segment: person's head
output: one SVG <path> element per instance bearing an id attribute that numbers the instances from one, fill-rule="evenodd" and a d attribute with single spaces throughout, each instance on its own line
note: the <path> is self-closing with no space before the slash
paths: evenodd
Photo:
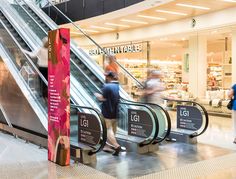
<path id="1" fill-rule="evenodd" d="M 107 57 L 108 63 L 111 63 L 116 61 L 116 57 L 113 55 L 108 55 Z"/>
<path id="2" fill-rule="evenodd" d="M 163 72 L 159 70 L 154 70 L 150 72 L 150 74 L 151 78 L 155 78 L 162 79 L 163 77 Z"/>
<path id="3" fill-rule="evenodd" d="M 106 83 L 110 83 L 109 82 L 118 80 L 118 78 L 116 74 L 117 73 L 115 73 L 111 71 L 107 72 L 104 74 L 106 78 L 105 79 Z"/>
<path id="4" fill-rule="evenodd" d="M 45 48 L 48 48 L 49 44 L 48 43 L 48 37 L 44 37 L 42 40 L 44 49 Z"/>

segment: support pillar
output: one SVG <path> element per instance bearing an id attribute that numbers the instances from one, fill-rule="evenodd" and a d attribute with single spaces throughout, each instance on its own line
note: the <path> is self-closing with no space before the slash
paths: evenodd
<path id="1" fill-rule="evenodd" d="M 192 36 L 194 37 L 190 37 L 189 42 L 189 91 L 192 93 L 194 97 L 203 98 L 205 97 L 205 92 L 207 88 L 207 38 L 204 36 Z"/>
<path id="2" fill-rule="evenodd" d="M 231 49 L 232 53 L 232 84 L 235 84 L 236 82 L 236 50 L 235 52 L 236 46 L 236 29 L 234 32 L 233 30 L 232 37 L 232 51 Z"/>

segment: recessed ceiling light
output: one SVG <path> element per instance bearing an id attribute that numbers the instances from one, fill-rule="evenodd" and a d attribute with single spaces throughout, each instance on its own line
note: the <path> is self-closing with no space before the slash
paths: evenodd
<path id="1" fill-rule="evenodd" d="M 205 10 L 209 10 L 211 8 L 206 7 L 193 5 L 189 4 L 185 4 L 179 3 L 175 5 L 179 6 L 192 8 Z"/>
<path id="2" fill-rule="evenodd" d="M 111 23 L 106 23 L 104 24 L 113 26 L 124 27 L 131 27 L 128 25 L 119 24 Z"/>
<path id="3" fill-rule="evenodd" d="M 88 29 L 82 29 L 83 31 L 90 32 L 98 33 L 99 31 Z"/>
<path id="4" fill-rule="evenodd" d="M 96 26 L 92 25 L 89 27 L 97 29 L 110 30 L 114 30 L 116 29 L 106 27 Z"/>
<path id="5" fill-rule="evenodd" d="M 167 41 L 169 39 L 166 37 L 162 38 L 160 38 L 160 41 Z"/>
<path id="6" fill-rule="evenodd" d="M 187 39 L 185 38 L 181 38 L 182 41 L 185 41 Z"/>
<path id="7" fill-rule="evenodd" d="M 134 20 L 125 19 L 121 19 L 120 21 L 125 22 L 135 23 L 140 24 L 149 24 L 147 22 Z"/>
<path id="8" fill-rule="evenodd" d="M 83 33 L 70 31 L 71 34 L 79 35 L 83 35 Z"/>
<path id="9" fill-rule="evenodd" d="M 150 19 L 160 20 L 165 21 L 166 19 L 167 18 L 163 18 L 154 16 L 140 15 L 136 15 L 139 17 Z"/>
<path id="10" fill-rule="evenodd" d="M 160 12 L 170 14 L 178 15 L 187 16 L 187 14 L 186 13 L 182 13 L 173 11 L 161 10 L 156 10 L 156 12 Z"/>
<path id="11" fill-rule="evenodd" d="M 236 0 L 224 0 L 222 1 L 228 2 L 232 2 L 236 3 Z"/>

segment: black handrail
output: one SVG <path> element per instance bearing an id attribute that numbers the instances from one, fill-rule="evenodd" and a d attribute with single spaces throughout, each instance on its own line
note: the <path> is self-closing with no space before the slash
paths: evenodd
<path id="1" fill-rule="evenodd" d="M 192 138 L 202 135 L 207 129 L 209 124 L 209 118 L 208 114 L 206 110 L 203 106 L 196 102 L 195 101 L 181 100 L 167 98 L 163 98 L 163 100 L 171 101 L 175 102 L 179 102 L 183 103 L 181 102 L 191 103 L 196 105 L 200 107 L 202 110 L 204 114 L 205 118 L 206 122 L 205 120 L 205 125 L 202 131 L 198 133 L 195 132 L 189 136 Z"/>
<path id="2" fill-rule="evenodd" d="M 127 102 L 119 102 L 119 104 L 130 105 L 137 106 L 141 106 L 147 108 L 151 113 L 154 118 L 154 122 L 156 126 L 155 131 L 153 138 L 146 143 L 147 140 L 146 139 L 138 144 L 140 145 L 138 146 L 142 147 L 150 144 L 157 138 L 159 130 L 159 125 L 158 118 L 154 110 L 150 107 L 144 104 L 139 104 L 141 103 L 135 104 L 132 102 L 131 103 Z"/>
<path id="3" fill-rule="evenodd" d="M 71 107 L 74 108 L 79 108 L 92 110 L 98 115 L 99 121 L 101 124 L 103 132 L 102 135 L 102 142 L 99 148 L 94 151 L 90 151 L 88 154 L 88 155 L 92 155 L 97 153 L 97 152 L 101 151 L 106 144 L 107 138 L 107 130 L 104 118 L 98 110 L 91 107 L 82 106 L 78 105 L 71 104 Z"/>
<path id="4" fill-rule="evenodd" d="M 48 83 L 44 76 L 43 76 L 39 70 L 29 57 L 25 54 L 26 53 L 22 51 L 22 48 L 18 41 L 17 41 L 8 28 L 3 22 L 2 24 L 7 31 L 10 36 L 11 36 L 13 40 L 19 48 L 26 58 L 27 60 L 33 68 L 38 74 L 39 76 L 46 85 L 48 86 Z M 2 12 L 4 16 L 7 20 L 11 26 L 13 26 L 11 22 L 7 18 L 4 13 L 5 12 L 0 11 Z M 16 33 L 18 34 L 17 30 Z M 28 45 L 25 41 L 24 42 Z"/>
<path id="5" fill-rule="evenodd" d="M 109 55 L 98 43 L 94 40 L 85 32 L 77 25 L 67 16 L 49 0 L 48 1 L 50 5 L 51 3 L 52 8 L 53 7 L 66 18 L 66 21 L 67 19 L 69 23 L 70 23 L 77 29 L 86 37 L 94 43 L 105 55 Z M 136 79 L 132 74 L 123 67 L 120 63 L 116 61 L 117 65 L 131 77 L 137 84 L 143 88 L 144 88 L 143 84 Z M 27 4 L 24 0 L 21 1 L 25 2 Z"/>
<path id="6" fill-rule="evenodd" d="M 122 98 L 121 98 L 122 100 L 133 103 L 138 104 L 136 103 L 141 104 L 143 104 L 151 106 L 156 106 L 162 110 L 165 114 L 167 121 L 167 129 L 165 135 L 161 138 L 157 139 L 152 143 L 154 144 L 159 143 L 163 141 L 169 136 L 171 129 L 171 121 L 169 113 L 161 106 L 157 104 L 154 103 L 138 102 L 133 101 Z"/>

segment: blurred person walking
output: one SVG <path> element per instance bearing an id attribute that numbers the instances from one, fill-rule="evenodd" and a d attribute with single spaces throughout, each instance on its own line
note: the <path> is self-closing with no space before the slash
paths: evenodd
<path id="1" fill-rule="evenodd" d="M 161 79 L 163 78 L 163 75 L 161 71 L 158 70 L 154 70 L 150 72 L 147 79 L 145 83 L 145 88 L 143 94 L 144 101 L 148 103 L 153 103 L 161 105 L 163 104 L 162 93 L 165 89 L 165 87 Z"/>
<path id="2" fill-rule="evenodd" d="M 233 99 L 232 108 L 232 117 L 233 123 L 234 137 L 234 141 L 233 141 L 236 145 L 236 84 L 234 84 L 230 90 L 229 93 L 228 97 L 231 99 Z"/>
<path id="3" fill-rule="evenodd" d="M 108 143 L 109 145 L 106 145 L 104 148 L 105 151 L 110 151 L 110 147 L 109 146 L 110 145 L 114 146 L 114 151 L 113 155 L 118 156 L 121 150 L 121 146 L 118 143 L 115 137 L 115 136 L 117 129 L 117 124 L 118 108 L 118 104 L 120 99 L 119 90 L 119 85 L 117 76 L 114 72 L 110 71 L 106 73 L 105 72 L 106 79 L 106 83 L 102 89 L 102 94 L 96 93 L 95 94 L 95 95 L 99 101 L 102 101 L 102 105 L 101 108 L 103 116 L 104 116 L 107 129 L 107 135 Z"/>
<path id="4" fill-rule="evenodd" d="M 116 74 L 118 76 L 119 71 L 119 67 L 117 63 L 116 62 L 116 57 L 113 55 L 108 55 L 107 57 L 108 63 L 105 67 L 105 73 L 108 72 L 112 72 Z"/>
<path id="5" fill-rule="evenodd" d="M 37 58 L 38 56 L 37 64 L 39 68 L 39 70 L 46 80 L 48 80 L 48 37 L 46 37 L 42 40 L 43 42 L 43 46 L 40 48 L 32 52 L 30 52 L 26 50 L 22 49 L 23 52 L 27 54 L 32 58 Z M 40 78 L 40 87 L 42 94 L 42 95 L 47 101 L 48 93 L 47 86 Z"/>

